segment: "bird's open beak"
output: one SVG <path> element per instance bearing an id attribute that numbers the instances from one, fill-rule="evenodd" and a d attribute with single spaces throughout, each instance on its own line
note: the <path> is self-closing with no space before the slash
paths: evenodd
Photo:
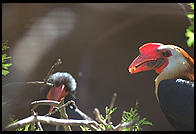
<path id="1" fill-rule="evenodd" d="M 164 59 L 150 56 L 146 54 L 144 55 L 145 54 L 140 54 L 139 56 L 134 59 L 134 60 L 130 65 L 128 69 L 131 74 L 132 74 L 136 73 L 150 70 L 154 70 L 158 68 L 159 67 L 164 64 Z"/>
<path id="2" fill-rule="evenodd" d="M 68 91 L 66 91 L 65 86 L 66 85 L 61 85 L 58 87 L 55 86 L 50 89 L 47 95 L 47 99 L 50 100 L 60 101 L 62 98 L 67 96 L 68 95 Z M 55 107 L 51 106 L 50 107 L 49 113 L 52 112 L 53 108 Z"/>

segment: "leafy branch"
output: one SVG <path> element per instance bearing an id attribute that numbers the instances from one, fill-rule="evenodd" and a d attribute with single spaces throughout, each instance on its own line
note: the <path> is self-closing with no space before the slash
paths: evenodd
<path id="1" fill-rule="evenodd" d="M 188 13 L 187 16 L 191 21 L 191 24 L 186 30 L 185 36 L 188 37 L 187 44 L 189 47 L 193 46 L 194 44 L 194 13 Z M 191 3 L 189 4 L 192 10 L 194 11 L 194 3 Z"/>
<path id="2" fill-rule="evenodd" d="M 140 119 L 140 117 L 137 112 L 137 109 L 134 110 L 133 108 L 128 112 L 125 111 L 123 114 L 121 123 L 117 124 L 119 125 L 114 126 L 110 120 L 109 124 L 108 125 L 108 120 L 111 115 L 118 109 L 115 107 L 110 108 L 106 107 L 105 110 L 105 116 L 101 115 L 98 109 L 96 108 L 94 109 L 94 113 L 96 117 L 96 120 L 94 120 L 89 117 L 77 108 L 77 106 L 74 106 L 76 112 L 82 116 L 86 118 L 83 120 L 78 120 L 68 119 L 64 118 L 58 119 L 52 117 L 48 117 L 49 115 L 42 116 L 36 115 L 38 114 L 33 111 L 40 105 L 51 105 L 56 107 L 57 108 L 54 112 L 60 112 L 62 108 L 63 109 L 67 107 L 70 103 L 74 103 L 72 104 L 75 105 L 75 101 L 68 101 L 65 105 L 60 103 L 64 101 L 62 98 L 61 102 L 51 101 L 53 100 L 48 100 L 36 101 L 31 103 L 32 107 L 32 111 L 33 115 L 24 119 L 17 121 L 12 122 L 11 124 L 6 127 L 6 129 L 11 130 L 15 129 L 18 131 L 30 131 L 28 130 L 35 131 L 33 130 L 38 131 L 43 130 L 41 126 L 41 123 L 47 124 L 51 124 L 59 126 L 80 126 L 83 132 L 84 131 L 137 131 L 142 130 L 142 125 L 152 125 L 152 123 L 151 122 L 146 120 L 146 118 Z M 39 124 L 40 127 L 37 127 L 38 125 Z M 33 125 L 36 124 L 38 124 L 37 125 Z"/>
<path id="3" fill-rule="evenodd" d="M 187 41 L 188 48 L 189 47 L 194 46 L 194 3 L 190 3 L 188 4 L 193 12 L 189 13 L 189 11 L 188 13 L 184 5 L 180 3 L 177 4 L 182 8 L 182 11 L 183 9 L 184 13 L 187 17 L 189 22 L 190 22 L 190 25 L 186 30 L 185 36 L 188 38 Z"/>
<path id="4" fill-rule="evenodd" d="M 3 42 L 2 45 L 2 75 L 5 76 L 9 73 L 8 69 L 12 64 L 13 63 L 9 63 L 6 61 L 12 57 L 8 56 L 6 56 L 8 55 L 3 52 L 4 51 L 9 48 L 8 45 L 8 41 L 7 40 Z"/>
<path id="5" fill-rule="evenodd" d="M 130 111 L 126 112 L 125 110 L 123 113 L 121 123 L 117 124 L 119 125 L 114 126 L 112 122 L 109 120 L 111 116 L 117 109 L 117 107 L 111 107 L 112 104 L 114 104 L 114 101 L 112 101 L 109 109 L 106 105 L 105 110 L 105 116 L 102 115 L 97 108 L 94 110 L 95 116 L 96 114 L 96 119 L 98 122 L 101 127 L 102 125 L 102 128 L 98 128 L 101 132 L 101 130 L 108 131 L 138 131 L 142 130 L 142 126 L 145 125 L 152 125 L 152 122 L 148 121 L 145 117 L 141 119 L 140 118 L 139 114 L 137 113 L 138 103 L 137 101 L 136 104 L 135 109 L 131 108 Z M 83 131 L 93 131 L 88 127 L 84 126 L 80 126 L 80 127 L 82 130 Z M 114 92 L 113 98 L 116 97 L 115 93 Z M 111 99 L 113 100 L 115 99 Z"/>

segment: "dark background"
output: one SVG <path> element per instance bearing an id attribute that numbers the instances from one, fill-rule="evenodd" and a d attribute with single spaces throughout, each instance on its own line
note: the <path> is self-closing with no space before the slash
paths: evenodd
<path id="1" fill-rule="evenodd" d="M 60 57 L 63 62 L 61 66 L 56 69 L 56 71 L 63 71 L 71 73 L 75 78 L 78 84 L 76 96 L 78 100 L 76 103 L 81 110 L 94 119 L 95 117 L 92 111 L 97 107 L 104 115 L 104 108 L 110 104 L 111 98 L 115 91 L 118 95 L 115 104 L 118 108 L 112 117 L 113 124 L 117 125 L 120 121 L 123 110 L 127 111 L 135 105 L 137 99 L 139 103 L 139 114 L 153 123 L 153 126 L 144 126 L 143 130 L 173 130 L 163 114 L 155 97 L 154 90 L 154 80 L 158 74 L 152 71 L 130 75 L 128 71 L 128 66 L 138 54 L 138 48 L 142 45 L 148 42 L 159 42 L 165 44 L 172 44 L 180 46 L 192 56 L 194 53 L 193 48 L 188 48 L 186 42 L 185 31 L 190 24 L 182 8 L 176 3 L 124 3 L 112 4 L 102 3 L 64 4 L 60 3 L 56 4 L 31 4 L 10 4 L 2 4 L 2 39 L 9 41 L 9 49 L 5 52 L 13 58 L 9 61 L 14 64 L 9 68 L 10 72 L 6 77 L 2 76 L 3 85 L 11 82 L 43 80 L 51 67 Z M 8 102 L 2 111 L 3 120 L 2 121 L 3 126 L 7 123 L 8 117 L 11 113 L 16 115 L 16 117 L 20 119 L 30 116 L 30 112 L 29 103 L 34 100 L 38 100 L 39 86 L 15 86 L 3 88 L 3 100 Z M 184 5 L 188 8 L 187 4 Z"/>

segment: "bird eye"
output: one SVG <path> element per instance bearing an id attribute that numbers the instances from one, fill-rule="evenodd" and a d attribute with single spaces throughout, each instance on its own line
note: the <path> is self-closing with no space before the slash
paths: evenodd
<path id="1" fill-rule="evenodd" d="M 162 51 L 162 55 L 165 57 L 167 57 L 171 56 L 171 52 L 169 51 Z"/>

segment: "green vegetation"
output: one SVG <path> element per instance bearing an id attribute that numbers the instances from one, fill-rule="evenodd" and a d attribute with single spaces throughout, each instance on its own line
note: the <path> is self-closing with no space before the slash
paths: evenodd
<path id="1" fill-rule="evenodd" d="M 121 130 L 124 131 L 138 131 L 142 130 L 142 126 L 145 125 L 152 125 L 152 122 L 146 120 L 148 119 L 144 118 L 140 119 L 140 117 L 138 113 L 137 114 L 137 109 L 135 108 L 136 109 L 131 108 L 130 111 L 126 112 L 126 111 L 123 112 L 122 121 L 121 119 L 121 124 L 128 124 L 130 125 L 126 125 L 126 127 Z M 108 107 L 105 107 L 105 118 L 102 114 L 101 117 L 102 121 L 106 123 L 106 121 L 107 123 L 110 116 L 111 118 L 112 113 L 114 113 L 117 109 L 117 107 L 115 107 L 110 111 Z M 112 129 L 112 122 L 109 122 L 111 123 L 106 125 L 102 123 L 98 124 L 101 125 L 105 130 L 109 130 Z M 81 126 L 79 127 L 83 130 L 81 131 L 92 131 L 91 129 L 85 126 Z M 101 128 L 100 129 L 101 131 Z"/>
<path id="2" fill-rule="evenodd" d="M 189 47 L 194 46 L 194 13 L 188 13 L 187 16 L 189 19 L 191 23 L 191 24 L 186 30 L 185 36 L 188 37 L 187 44 Z M 194 11 L 194 3 L 191 3 L 189 4 L 192 10 Z"/>
<path id="3" fill-rule="evenodd" d="M 8 45 L 8 41 L 6 41 L 2 43 L 2 75 L 5 76 L 9 73 L 8 69 L 12 64 L 13 63 L 9 63 L 6 61 L 12 57 L 8 56 L 6 56 L 8 55 L 3 52 L 4 51 L 9 48 Z"/>
<path id="4" fill-rule="evenodd" d="M 152 125 L 152 122 L 148 121 L 147 121 L 145 117 L 141 119 L 140 118 L 140 117 L 137 112 L 137 109 L 135 109 L 131 108 L 129 112 L 127 112 L 125 111 L 122 117 L 122 122 L 132 122 L 133 126 L 132 124 L 132 127 L 128 128 L 124 128 L 123 131 L 137 131 L 142 130 L 142 125 Z"/>

